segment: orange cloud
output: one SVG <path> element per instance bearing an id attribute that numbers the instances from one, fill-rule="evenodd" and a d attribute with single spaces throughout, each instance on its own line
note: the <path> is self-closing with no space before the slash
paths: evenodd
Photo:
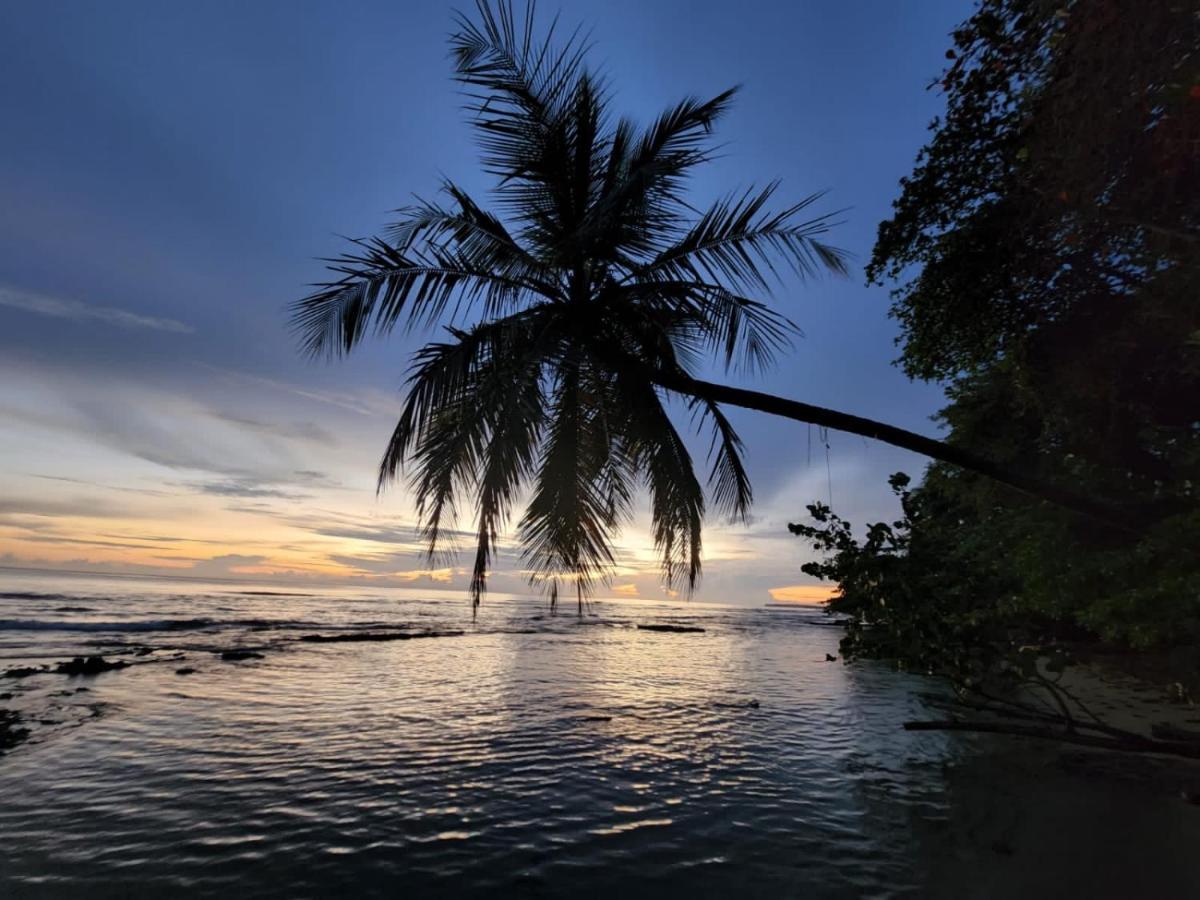
<path id="1" fill-rule="evenodd" d="M 440 583 L 450 583 L 455 575 L 453 568 L 444 568 L 440 569 L 396 571 L 397 572 L 388 573 L 389 577 L 396 578 L 408 582 L 414 582 L 424 578 Z"/>
<path id="2" fill-rule="evenodd" d="M 776 602 L 786 602 L 807 605 L 820 605 L 829 600 L 837 591 L 836 586 L 826 585 L 794 585 L 768 589 L 771 596 Z"/>
<path id="3" fill-rule="evenodd" d="M 617 596 L 634 597 L 639 596 L 638 588 L 636 584 L 630 583 L 628 584 L 614 585 L 612 590 Z"/>

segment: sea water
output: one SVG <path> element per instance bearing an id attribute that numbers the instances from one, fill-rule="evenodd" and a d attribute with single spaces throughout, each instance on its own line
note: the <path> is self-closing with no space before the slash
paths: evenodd
<path id="1" fill-rule="evenodd" d="M 731 897 L 990 896 L 1105 896 L 1200 887 L 1200 809 L 1142 784 L 1082 777 L 1063 768 L 1058 751 L 1035 755 L 1011 742 L 904 731 L 904 721 L 944 715 L 925 707 L 936 681 L 898 674 L 882 664 L 836 662 L 840 632 L 821 611 L 602 601 L 553 613 L 541 598 L 489 597 L 475 619 L 465 598 L 406 591 L 278 587 L 140 579 L 41 577 L 0 572 L 0 670 L 48 666 L 81 654 L 129 664 L 91 678 L 44 673 L 0 680 L 0 707 L 20 711 L 31 737 L 0 759 L 0 896 L 510 896 Z M 255 655 L 223 659 L 231 648 Z"/>

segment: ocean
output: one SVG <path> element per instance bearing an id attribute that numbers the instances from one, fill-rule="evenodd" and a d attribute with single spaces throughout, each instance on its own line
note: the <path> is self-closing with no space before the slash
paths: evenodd
<path id="1" fill-rule="evenodd" d="M 0 757 L 0 897 L 608 896 L 641 897 L 1109 896 L 1200 888 L 1200 810 L 1171 792 L 1190 771 L 1099 777 L 1071 751 L 1004 740 L 906 731 L 904 721 L 943 715 L 928 708 L 940 685 L 872 663 L 835 661 L 840 631 L 821 610 L 722 607 L 689 603 L 597 602 L 552 612 L 541 598 L 489 597 L 474 620 L 466 598 L 393 590 L 298 588 L 145 579 L 35 575 L 0 571 L 0 670 L 24 676 L 0 678 L 0 708 L 19 712 L 29 737 Z M 92 676 L 53 672 L 63 660 L 98 655 L 126 666 Z"/>

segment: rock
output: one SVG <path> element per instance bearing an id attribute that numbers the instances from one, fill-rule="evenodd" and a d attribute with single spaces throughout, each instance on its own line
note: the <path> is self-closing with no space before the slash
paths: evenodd
<path id="1" fill-rule="evenodd" d="M 412 639 L 460 636 L 465 633 L 461 631 L 450 631 L 442 632 L 428 631 L 426 632 L 368 632 L 333 634 L 315 634 L 303 635 L 298 639 L 303 642 L 328 643 L 399 641 Z"/>
<path id="2" fill-rule="evenodd" d="M 18 744 L 29 736 L 29 729 L 20 726 L 21 716 L 17 711 L 0 710 L 0 755 Z"/>
<path id="3" fill-rule="evenodd" d="M 638 624 L 637 629 L 658 632 L 681 633 L 702 633 L 706 631 L 702 627 L 661 624 Z"/>
<path id="4" fill-rule="evenodd" d="M 175 674 L 180 676 L 189 675 L 195 673 L 195 669 L 191 667 L 183 667 L 175 670 Z"/>
<path id="5" fill-rule="evenodd" d="M 23 678 L 42 673 L 46 671 L 46 667 L 19 667 L 9 669 L 4 672 L 2 677 L 13 678 Z"/>
<path id="6" fill-rule="evenodd" d="M 747 707 L 750 708 L 756 709 L 760 708 L 760 702 L 756 699 L 752 699 L 747 703 Z"/>
<path id="7" fill-rule="evenodd" d="M 93 676 L 104 672 L 128 667 L 129 664 L 123 661 L 109 661 L 100 656 L 91 656 L 89 657 L 76 657 L 70 661 L 61 663 L 53 670 L 59 674 L 65 674 L 71 676 Z"/>
<path id="8" fill-rule="evenodd" d="M 263 654 L 251 650 L 232 649 L 220 652 L 220 659 L 224 661 L 237 661 L 264 658 Z"/>
<path id="9" fill-rule="evenodd" d="M 14 696 L 12 692 L 4 692 L 0 694 L 0 700 L 10 700 Z"/>
<path id="10" fill-rule="evenodd" d="M 838 657 L 834 655 L 827 653 L 825 656 L 825 661 L 830 662 L 837 661 Z"/>

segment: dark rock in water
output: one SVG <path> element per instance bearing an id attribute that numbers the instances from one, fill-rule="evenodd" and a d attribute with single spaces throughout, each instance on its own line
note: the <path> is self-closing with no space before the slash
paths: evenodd
<path id="1" fill-rule="evenodd" d="M 128 667 L 129 664 L 123 661 L 109 661 L 100 656 L 91 656 L 89 657 L 76 657 L 70 661 L 61 663 L 53 670 L 59 674 L 64 674 L 72 676 L 93 676 L 104 672 Z"/>
<path id="2" fill-rule="evenodd" d="M 834 655 L 827 653 L 825 657 L 825 661 L 829 662 L 833 661 L 837 661 L 838 657 Z"/>
<path id="3" fill-rule="evenodd" d="M 189 675 L 195 673 L 195 669 L 191 667 L 183 667 L 175 670 L 175 674 L 180 676 Z"/>
<path id="4" fill-rule="evenodd" d="M 752 699 L 747 703 L 747 707 L 750 708 L 756 709 L 760 708 L 760 702 L 756 699 Z"/>
<path id="5" fill-rule="evenodd" d="M 220 652 L 220 658 L 224 661 L 235 661 L 255 659 L 260 659 L 264 658 L 263 654 L 249 650 L 232 649 Z"/>
<path id="6" fill-rule="evenodd" d="M 596 715 L 591 715 L 589 716 L 585 716 L 579 717 L 579 721 L 586 722 L 593 722 L 600 723 L 611 722 L 613 717 L 612 716 Z"/>
<path id="7" fill-rule="evenodd" d="M 12 692 L 4 692 L 0 694 L 0 700 L 10 700 L 14 696 Z"/>
<path id="8" fill-rule="evenodd" d="M 20 726 L 21 716 L 17 711 L 0 710 L 0 755 L 18 744 L 29 736 L 29 729 Z"/>
<path id="9" fill-rule="evenodd" d="M 703 633 L 706 629 L 699 627 L 662 624 L 638 624 L 637 629 L 658 632 L 683 633 Z"/>
<path id="10" fill-rule="evenodd" d="M 304 642 L 325 643 L 371 642 L 408 640 L 412 639 L 460 636 L 465 633 L 461 631 L 428 631 L 424 632 L 369 632 L 332 634 L 312 634 L 300 636 L 299 640 Z"/>
<path id="11" fill-rule="evenodd" d="M 46 667 L 18 667 L 6 670 L 1 677 L 14 678 L 23 678 L 42 673 L 47 671 Z"/>

